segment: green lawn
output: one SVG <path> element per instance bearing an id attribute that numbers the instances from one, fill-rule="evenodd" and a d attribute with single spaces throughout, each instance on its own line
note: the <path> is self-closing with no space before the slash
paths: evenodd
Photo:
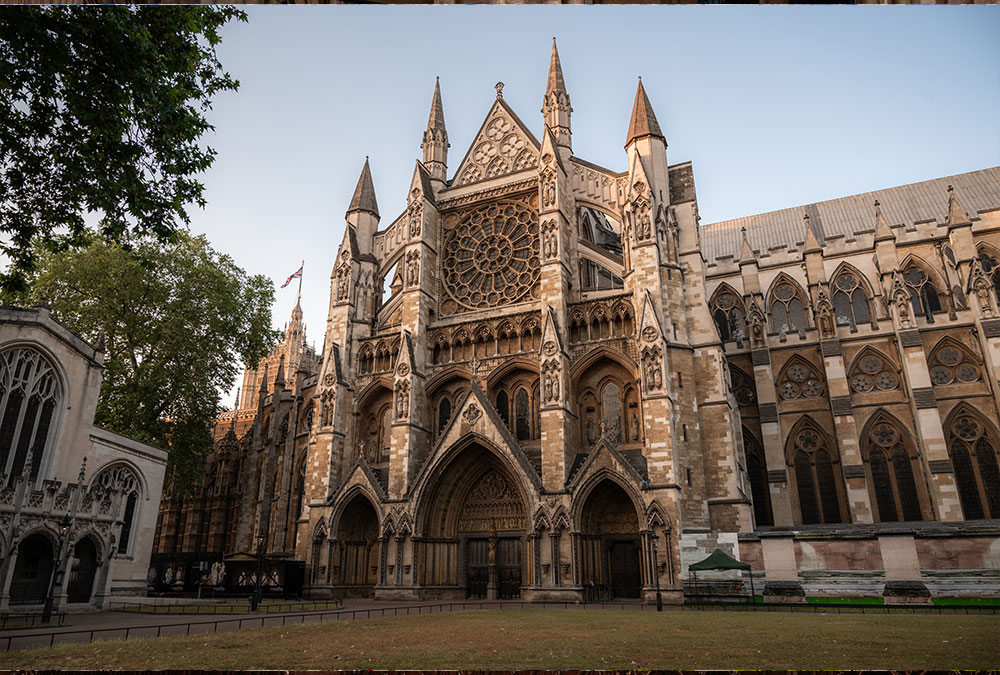
<path id="1" fill-rule="evenodd" d="M 226 632 L 215 635 L 105 642 L 0 654 L 0 668 L 5 669 L 365 669 L 844 669 L 989 669 L 1000 666 L 1000 617 L 992 615 L 833 614 L 714 612 L 655 612 L 579 610 L 521 610 L 513 611 L 473 611 Z"/>

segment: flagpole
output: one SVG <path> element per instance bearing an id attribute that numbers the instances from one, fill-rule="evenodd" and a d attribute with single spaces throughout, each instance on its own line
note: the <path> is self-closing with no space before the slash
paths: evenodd
<path id="1" fill-rule="evenodd" d="M 299 279 L 298 298 L 300 299 L 301 298 L 301 294 L 302 280 L 303 274 L 299 274 Z M 300 269 L 301 270 L 299 271 L 304 273 L 304 258 L 301 263 Z"/>

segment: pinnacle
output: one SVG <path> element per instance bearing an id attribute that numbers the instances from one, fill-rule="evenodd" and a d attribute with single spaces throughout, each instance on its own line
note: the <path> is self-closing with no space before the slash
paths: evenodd
<path id="1" fill-rule="evenodd" d="M 439 78 L 436 77 L 435 86 L 428 122 L 428 129 L 445 131 L 445 122 L 441 94 L 440 89 Z"/>
<path id="2" fill-rule="evenodd" d="M 366 155 L 366 160 L 347 212 L 348 214 L 355 211 L 369 211 L 378 217 L 379 215 L 375 193 L 369 165 L 369 160 Z"/>
<path id="3" fill-rule="evenodd" d="M 875 237 L 875 241 L 879 241 L 891 239 L 895 239 L 895 236 L 882 211 L 880 203 L 877 199 L 874 204 L 875 208 L 876 224 Z"/>
<path id="4" fill-rule="evenodd" d="M 647 136 L 654 136 L 665 140 L 645 91 L 640 76 L 626 141 L 626 146 L 636 139 Z"/>
<path id="5" fill-rule="evenodd" d="M 546 99 L 553 93 L 560 93 L 567 94 L 560 62 L 556 45 L 556 39 L 553 38 L 552 50 L 551 54 L 546 93 Z"/>
<path id="6" fill-rule="evenodd" d="M 971 224 L 971 220 L 964 209 L 959 203 L 954 191 L 953 186 L 949 185 L 948 190 L 949 195 L 948 212 L 946 223 L 948 227 Z"/>
<path id="7" fill-rule="evenodd" d="M 806 236 L 804 248 L 804 252 L 810 252 L 821 251 L 822 249 L 817 237 L 815 231 L 808 214 L 805 214 L 804 219 L 806 232 Z"/>
<path id="8" fill-rule="evenodd" d="M 747 231 L 745 227 L 741 227 L 742 244 L 741 253 L 739 261 L 741 263 L 751 262 L 756 260 L 756 256 L 748 240 Z"/>

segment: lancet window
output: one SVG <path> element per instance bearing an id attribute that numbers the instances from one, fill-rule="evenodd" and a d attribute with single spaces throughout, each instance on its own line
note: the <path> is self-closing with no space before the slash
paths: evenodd
<path id="1" fill-rule="evenodd" d="M 998 454 L 998 442 L 994 430 L 988 428 L 975 416 L 961 411 L 954 419 L 949 428 L 949 453 L 954 468 L 960 499 L 966 519 L 1000 518 L 1000 468 Z"/>
<path id="2" fill-rule="evenodd" d="M 738 347 L 742 347 L 742 343 L 746 336 L 746 316 L 742 300 L 731 289 L 725 288 L 716 294 L 712 303 L 712 314 L 722 342 L 736 341 Z"/>
<path id="3" fill-rule="evenodd" d="M 749 406 L 756 403 L 755 385 L 748 375 L 738 368 L 734 366 L 730 365 L 731 384 L 736 401 L 741 406 Z"/>
<path id="4" fill-rule="evenodd" d="M 765 455 L 760 443 L 746 427 L 743 427 L 743 444 L 747 470 L 753 502 L 755 521 L 758 526 L 768 526 L 773 525 L 773 520 L 770 502 Z"/>
<path id="5" fill-rule="evenodd" d="M 930 374 L 931 380 L 934 385 L 945 385 L 955 383 L 966 383 L 979 381 L 982 376 L 981 369 L 977 361 L 966 348 L 956 341 L 947 339 L 933 350 L 929 358 Z"/>
<path id="6" fill-rule="evenodd" d="M 773 329 L 781 335 L 798 332 L 801 337 L 805 335 L 806 325 L 804 307 L 801 291 L 791 281 L 782 281 L 774 289 L 772 294 L 771 311 Z"/>
<path id="7" fill-rule="evenodd" d="M 140 480 L 132 468 L 124 464 L 115 464 L 104 469 L 96 475 L 91 483 L 93 489 L 108 495 L 112 490 L 117 491 L 121 496 L 119 515 L 119 520 L 122 524 L 118 535 L 116 547 L 117 552 L 124 555 L 128 554 L 133 537 L 139 502 L 141 485 Z"/>
<path id="8" fill-rule="evenodd" d="M 925 272 L 912 263 L 903 273 L 902 277 L 910 294 L 912 308 L 915 315 L 924 315 L 928 320 L 932 320 L 932 315 L 942 311 L 941 301 L 936 287 Z"/>
<path id="9" fill-rule="evenodd" d="M 523 377 L 514 377 L 505 381 L 494 395 L 495 406 L 500 417 L 519 441 L 535 440 L 540 438 L 539 405 L 538 397 L 537 380 L 530 382 Z"/>
<path id="10" fill-rule="evenodd" d="M 906 434 L 895 421 L 887 418 L 878 418 L 870 427 L 866 440 L 867 460 L 871 483 L 880 522 L 907 521 L 920 521 L 922 517 L 914 474 L 913 464 L 915 457 L 911 456 L 911 444 L 906 441 Z"/>
<path id="11" fill-rule="evenodd" d="M 824 433 L 811 424 L 806 424 L 792 434 L 790 453 L 790 463 L 794 472 L 802 524 L 835 523 L 842 522 L 841 503 L 838 486 L 839 476 L 834 464 L 838 462 L 837 454 Z"/>
<path id="12" fill-rule="evenodd" d="M 885 391 L 898 389 L 900 381 L 897 367 L 887 359 L 873 350 L 867 349 L 862 351 L 852 365 L 849 376 L 849 380 L 852 391 L 859 393 L 866 393 L 874 391 Z"/>
<path id="13" fill-rule="evenodd" d="M 778 390 L 782 400 L 792 400 L 814 398 L 824 396 L 825 389 L 821 378 L 814 366 L 798 356 L 792 358 L 782 371 L 778 379 Z"/>
<path id="14" fill-rule="evenodd" d="M 985 273 L 990 279 L 998 299 L 1000 299 L 1000 263 L 988 253 L 981 251 L 979 257 L 982 268 Z"/>
<path id="15" fill-rule="evenodd" d="M 849 271 L 845 271 L 838 275 L 834 282 L 833 302 L 837 325 L 842 326 L 849 326 L 852 331 L 856 330 L 857 326 L 864 323 L 870 323 L 872 319 L 868 297 L 857 275 Z"/>
<path id="16" fill-rule="evenodd" d="M 28 347 L 16 347 L 0 352 L 0 474 L 5 474 L 13 478 L 22 475 L 29 454 L 31 455 L 30 478 L 36 479 L 48 445 L 55 435 L 54 422 L 62 394 L 54 367 L 39 351 Z"/>

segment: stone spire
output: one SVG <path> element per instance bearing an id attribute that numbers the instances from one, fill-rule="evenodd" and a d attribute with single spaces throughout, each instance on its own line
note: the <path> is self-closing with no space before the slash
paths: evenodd
<path id="1" fill-rule="evenodd" d="M 756 262 L 756 256 L 749 242 L 746 227 L 741 227 L 742 246 L 739 261 L 738 261 L 740 265 L 752 262 Z"/>
<path id="2" fill-rule="evenodd" d="M 269 364 L 265 363 L 264 368 L 264 372 L 263 376 L 260 381 L 259 394 L 259 400 L 263 400 L 267 393 L 268 387 L 268 378 Z"/>
<path id="3" fill-rule="evenodd" d="M 545 126 L 551 130 L 557 141 L 557 147 L 564 150 L 567 157 L 571 152 L 572 148 L 570 119 L 572 110 L 561 67 L 555 38 L 553 38 L 552 49 L 546 91 L 543 101 L 542 112 L 545 118 Z"/>
<path id="4" fill-rule="evenodd" d="M 804 248 L 804 253 L 822 252 L 822 248 L 815 233 L 815 230 L 811 222 L 809 215 L 805 213 L 804 222 L 806 233 Z"/>
<path id="5" fill-rule="evenodd" d="M 895 236 L 890 227 L 881 209 L 880 203 L 877 199 L 874 203 L 875 209 L 876 226 L 875 233 L 875 241 L 891 240 L 895 240 Z"/>
<path id="6" fill-rule="evenodd" d="M 377 217 L 379 216 L 375 192 L 370 170 L 368 157 L 366 155 L 366 160 L 347 212 L 348 216 L 355 212 L 366 211 L 373 214 Z"/>
<path id="7" fill-rule="evenodd" d="M 280 357 L 277 372 L 274 383 L 276 393 L 279 388 L 284 388 L 285 380 L 285 356 L 283 353 Z"/>
<path id="8" fill-rule="evenodd" d="M 949 228 L 966 225 L 971 225 L 971 221 L 968 215 L 958 201 L 953 186 L 949 185 L 948 190 L 949 195 L 948 210 L 946 224 Z"/>
<path id="9" fill-rule="evenodd" d="M 436 78 L 435 87 L 427 127 L 424 133 L 421 147 L 423 151 L 423 164 L 427 168 L 433 179 L 444 182 L 447 176 L 447 151 L 449 146 L 443 110 L 439 79 Z"/>
<path id="10" fill-rule="evenodd" d="M 647 136 L 653 136 L 661 139 L 665 142 L 665 138 L 656 119 L 654 112 L 645 91 L 640 76 L 626 141 L 626 147 L 635 140 Z"/>

